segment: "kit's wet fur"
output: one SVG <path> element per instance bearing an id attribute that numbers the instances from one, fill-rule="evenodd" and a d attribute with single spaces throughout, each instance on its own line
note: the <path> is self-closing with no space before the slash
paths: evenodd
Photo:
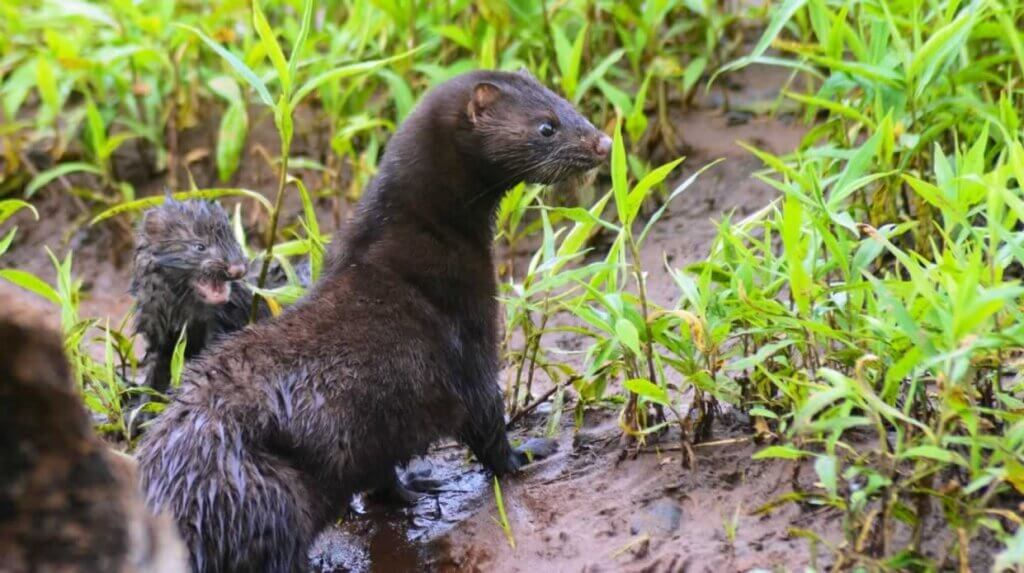
<path id="1" fill-rule="evenodd" d="M 224 341 L 186 369 L 180 393 L 140 444 L 140 470 L 150 504 L 175 514 L 197 571 L 298 571 L 306 568 L 309 543 L 346 507 L 352 494 L 390 481 L 394 466 L 422 453 L 437 439 L 452 435 L 464 442 L 484 465 L 499 476 L 513 472 L 527 462 L 526 452 L 511 447 L 506 432 L 498 374 L 498 322 L 492 244 L 494 212 L 504 192 L 520 180 L 550 184 L 596 166 L 606 157 L 610 142 L 568 104 L 527 75 L 483 71 L 462 75 L 439 86 L 426 97 L 389 142 L 377 178 L 371 183 L 328 268 L 311 293 L 281 316 L 255 325 Z M 554 450 L 551 441 L 540 441 L 533 452 L 543 456 Z M 546 122 L 557 129 L 537 131 Z"/>
<path id="2" fill-rule="evenodd" d="M 0 319 L 0 444 L 0 572 L 178 572 L 187 566 L 187 555 L 173 522 L 168 516 L 154 517 L 145 507 L 130 458 L 111 451 L 92 433 L 90 419 L 73 384 L 58 335 Z"/>
<path id="3" fill-rule="evenodd" d="M 136 298 L 136 330 L 145 339 L 147 347 L 143 363 L 146 368 L 146 385 L 164 394 L 169 389 L 172 354 L 183 328 L 187 325 L 185 359 L 195 358 L 212 342 L 222 335 L 241 329 L 249 322 L 253 294 L 242 280 L 248 268 L 248 261 L 233 234 L 227 214 L 217 203 L 199 200 L 177 201 L 168 197 L 163 204 L 146 211 L 137 230 L 131 294 Z M 230 291 L 229 299 L 220 304 L 212 304 L 201 296 L 194 285 L 198 281 L 226 283 Z M 269 316 L 269 310 L 262 304 L 258 306 L 257 319 Z"/>

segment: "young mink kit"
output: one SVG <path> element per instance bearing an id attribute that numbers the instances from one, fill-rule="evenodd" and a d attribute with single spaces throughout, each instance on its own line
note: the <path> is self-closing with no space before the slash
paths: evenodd
<path id="1" fill-rule="evenodd" d="M 0 416 L 0 571 L 13 573 L 46 572 L 125 572 L 178 573 L 187 565 L 186 549 L 178 535 L 174 522 L 167 515 L 156 517 L 148 512 L 138 489 L 133 467 L 126 457 L 112 452 L 92 431 L 90 419 L 75 388 L 58 334 L 0 319 Z"/>
<path id="2" fill-rule="evenodd" d="M 248 263 L 238 242 L 232 234 L 227 214 L 217 203 L 198 200 L 180 202 L 168 197 L 162 205 L 146 211 L 137 231 L 131 293 L 137 299 L 136 331 L 142 335 L 148 345 L 143 363 L 147 366 L 146 385 L 165 394 L 170 384 L 170 370 L 174 347 L 187 323 L 185 359 L 196 358 L 214 339 L 243 328 L 249 321 L 253 294 L 241 282 L 248 269 Z M 257 318 L 269 317 L 268 308 L 259 304 Z"/>
<path id="3" fill-rule="evenodd" d="M 512 448 L 506 433 L 499 374 L 497 288 L 492 249 L 494 214 L 505 192 L 520 181 L 553 184 L 595 168 L 606 159 L 611 143 L 567 102 L 524 73 L 476 71 L 453 78 L 429 92 L 392 138 L 382 158 L 380 171 L 366 191 L 323 276 L 306 297 L 278 317 L 258 323 L 229 338 L 186 368 L 180 392 L 140 444 L 140 472 L 150 505 L 175 515 L 196 571 L 304 571 L 309 544 L 348 505 L 351 495 L 388 482 L 394 469 L 445 436 L 459 438 L 485 467 L 500 476 L 516 471 L 528 461 L 528 451 L 542 458 L 555 450 L 551 440 L 532 440 L 523 448 Z"/>

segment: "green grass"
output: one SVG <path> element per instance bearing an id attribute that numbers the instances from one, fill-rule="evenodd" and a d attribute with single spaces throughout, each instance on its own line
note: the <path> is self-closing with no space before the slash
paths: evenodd
<path id="1" fill-rule="evenodd" d="M 531 402 L 540 372 L 554 384 L 557 405 L 573 386 L 577 421 L 586 408 L 614 408 L 634 446 L 672 431 L 690 463 L 693 442 L 710 438 L 715 413 L 725 404 L 750 414 L 761 434 L 775 439 L 755 457 L 798 460 L 817 484 L 768 502 L 759 512 L 790 503 L 830 508 L 842 517 L 843 539 L 821 539 L 813 530 L 791 532 L 829 550 L 836 569 L 917 570 L 968 565 L 971 539 L 990 535 L 1006 545 L 999 567 L 1024 567 L 1024 535 L 1017 505 L 1024 490 L 1024 388 L 1018 368 L 1024 340 L 1022 321 L 1024 136 L 1019 115 L 1024 103 L 1024 4 L 1011 0 L 787 0 L 738 14 L 719 2 L 564 1 L 450 2 L 385 1 L 224 3 L 216 8 L 164 1 L 75 2 L 9 2 L 0 7 L 0 222 L 40 192 L 70 194 L 96 226 L 129 220 L 147 205 L 111 160 L 134 146 L 174 190 L 209 196 L 250 196 L 236 173 L 255 119 L 272 116 L 280 144 L 264 156 L 277 178 L 274 200 L 244 202 L 252 255 L 261 261 L 307 255 L 318 273 L 327 240 L 312 206 L 317 199 L 351 204 L 374 173 L 380 149 L 426 87 L 472 67 L 528 68 L 615 137 L 609 184 L 600 179 L 593 200 L 580 205 L 549 205 L 540 189 L 520 185 L 502 203 L 496 240 L 510 249 L 540 245 L 524 269 L 506 259 L 501 293 L 505 311 L 508 409 L 513 416 Z M 781 155 L 746 146 L 765 166 L 756 176 L 779 192 L 774 202 L 742 221 L 726 214 L 706 260 L 670 271 L 678 290 L 675 304 L 663 307 L 651 302 L 639 252 L 665 207 L 700 175 L 680 181 L 680 159 L 653 166 L 643 142 L 654 141 L 677 157 L 681 142 L 666 112 L 722 85 L 724 74 L 752 65 L 782 66 L 793 73 L 775 107 L 788 100 L 803 116 L 809 131 L 799 147 Z M 125 319 L 79 317 L 79 289 L 69 258 L 53 261 L 59 278 L 53 287 L 19 269 L 0 270 L 0 276 L 59 305 L 69 352 L 90 409 L 105 415 L 104 431 L 129 440 L 124 384 L 138 370 Z M 202 190 L 176 176 L 187 163 L 176 134 L 200 121 L 210 107 L 220 110 L 214 158 L 222 188 Z M 321 158 L 292 155 L 293 115 L 300 109 L 325 128 L 332 150 Z M 582 368 L 543 342 L 566 331 L 584 340 Z M 924 523 L 937 517 L 946 522 L 949 543 L 936 554 L 924 552 Z M 282 199 L 298 193 L 304 211 L 298 221 L 279 221 Z M 294 284 L 259 294 L 286 305 L 301 293 Z M 611 240 L 607 252 L 594 253 L 587 247 L 599 232 Z M 0 237 L 0 256 L 19 239 L 12 228 Z M 307 190 L 297 176 L 315 173 L 319 184 Z M 556 408 L 546 431 L 555 432 L 563 409 Z M 652 217 L 640 216 L 643 203 L 656 206 Z M 734 536 L 739 514 L 723 524 Z M 245 239 L 241 214 L 236 212 L 236 232 Z M 103 347 L 103 361 L 87 349 Z"/>

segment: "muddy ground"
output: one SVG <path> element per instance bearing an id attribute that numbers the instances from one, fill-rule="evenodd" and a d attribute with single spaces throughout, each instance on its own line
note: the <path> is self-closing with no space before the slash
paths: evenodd
<path id="1" fill-rule="evenodd" d="M 440 444 L 427 458 L 414 461 L 409 470 L 441 479 L 445 485 L 406 510 L 359 503 L 354 517 L 323 534 L 310 555 L 317 571 L 743 571 L 752 569 L 801 570 L 812 564 L 827 565 L 831 560 L 825 551 L 790 533 L 790 528 L 809 529 L 837 543 L 842 538 L 839 514 L 788 504 L 767 515 L 753 515 L 753 510 L 790 491 L 794 483 L 811 488 L 813 472 L 806 467 L 797 476 L 793 462 L 753 462 L 750 424 L 740 413 L 726 412 L 716 423 L 713 442 L 698 446 L 696 470 L 685 470 L 670 445 L 659 453 L 655 444 L 636 457 L 623 459 L 615 411 L 589 410 L 580 429 L 572 427 L 572 415 L 562 416 L 558 454 L 501 483 L 515 548 L 498 523 L 492 481 L 456 444 Z M 672 118 L 688 154 L 678 181 L 712 160 L 724 158 L 672 204 L 641 251 L 652 297 L 659 304 L 674 305 L 677 291 L 663 266 L 666 259 L 676 267 L 704 258 L 715 235 L 715 221 L 725 212 L 741 218 L 767 205 L 776 194 L 751 176 L 761 163 L 735 144 L 741 140 L 779 154 L 794 149 L 805 131 L 795 119 L 744 113 L 774 100 L 786 76 L 767 70 L 750 70 L 734 77 L 729 99 L 733 113 L 722 112 L 719 92 L 708 94 L 697 109 L 677 110 Z M 76 210 L 59 191 L 51 190 L 39 200 L 42 223 L 19 216 L 20 237 L 15 248 L 0 261 L 0 266 L 28 269 L 50 280 L 54 274 L 42 247 L 74 251 L 76 275 L 84 280 L 86 292 L 81 314 L 119 321 L 131 307 L 127 291 L 131 255 L 117 248 L 117 232 L 92 229 L 68 234 Z M 55 327 L 59 319 L 47 303 L 0 281 L 0 307 L 5 312 L 31 312 Z M 238 184 L 270 194 L 275 176 L 254 153 L 245 159 Z M 526 419 L 514 433 L 519 439 L 538 434 L 551 408 L 548 404 Z M 199 132 L 183 137 L 183 151 L 212 145 L 212 135 Z M 273 132 L 260 122 L 251 140 L 273 149 Z M 567 350 L 581 345 L 581 340 L 554 336 L 547 342 Z M 200 186 L 212 182 L 213 168 L 193 165 Z M 144 192 L 158 192 L 162 178 L 141 186 Z M 309 148 L 319 144 L 306 138 Z"/>

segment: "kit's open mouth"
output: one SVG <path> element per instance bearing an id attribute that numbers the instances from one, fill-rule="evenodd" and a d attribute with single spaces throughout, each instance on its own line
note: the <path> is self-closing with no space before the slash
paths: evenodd
<path id="1" fill-rule="evenodd" d="M 194 282 L 194 287 L 196 292 L 202 300 L 208 304 L 215 305 L 225 304 L 229 300 L 231 286 L 229 282 L 213 280 L 214 279 L 201 279 Z"/>

